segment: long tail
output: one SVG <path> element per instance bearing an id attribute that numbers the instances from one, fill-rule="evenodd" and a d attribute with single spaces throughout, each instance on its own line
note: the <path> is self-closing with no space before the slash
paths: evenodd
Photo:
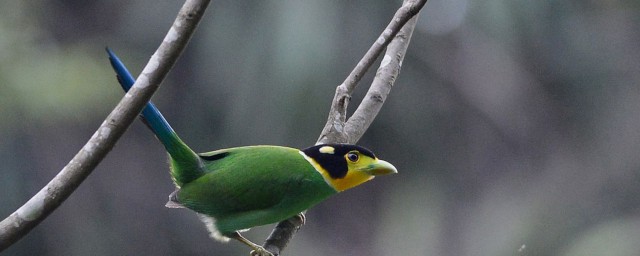
<path id="1" fill-rule="evenodd" d="M 149 102 L 143 110 L 140 116 L 143 122 L 149 127 L 164 146 L 170 155 L 171 163 L 171 174 L 177 186 L 181 186 L 199 177 L 203 174 L 202 170 L 203 166 L 200 157 L 183 142 L 178 136 L 160 112 L 151 101 Z M 125 66 L 115 54 L 108 48 L 106 48 L 112 66 L 117 75 L 118 81 L 126 93 L 136 81 Z"/>

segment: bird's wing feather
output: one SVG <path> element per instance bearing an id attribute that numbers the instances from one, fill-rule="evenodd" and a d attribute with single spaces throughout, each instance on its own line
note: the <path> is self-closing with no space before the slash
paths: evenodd
<path id="1" fill-rule="evenodd" d="M 313 173 L 309 173 L 309 165 L 299 153 L 297 149 L 271 146 L 253 146 L 227 149 L 200 155 L 215 160 L 205 162 L 207 174 L 183 186 L 178 196 L 179 202 L 193 210 L 216 217 L 223 215 L 270 208 L 282 201 L 292 187 Z"/>

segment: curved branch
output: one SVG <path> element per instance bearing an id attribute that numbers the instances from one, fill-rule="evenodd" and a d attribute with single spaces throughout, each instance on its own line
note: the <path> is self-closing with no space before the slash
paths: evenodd
<path id="1" fill-rule="evenodd" d="M 63 169 L 42 189 L 22 206 L 5 219 L 0 222 L 0 251 L 4 250 L 28 233 L 65 201 L 103 159 L 134 120 L 159 86 L 187 44 L 210 1 L 206 0 L 187 0 L 181 9 L 176 19 L 158 49 L 152 56 L 132 88 L 122 99 L 89 140 Z"/>
<path id="2" fill-rule="evenodd" d="M 345 132 L 344 128 L 347 118 L 347 109 L 352 93 L 361 79 L 385 48 L 390 44 L 392 40 L 405 24 L 420 11 L 428 0 L 405 0 L 402 5 L 396 12 L 388 25 L 352 71 L 347 77 L 343 83 L 338 86 L 332 103 L 327 122 L 316 143 L 344 143 L 349 142 L 353 143 L 357 141 L 359 137 L 355 139 L 349 138 L 350 133 Z M 413 31 L 414 24 L 410 30 Z M 364 133 L 363 129 L 360 135 Z M 403 51 L 402 56 L 405 56 Z"/>
<path id="3" fill-rule="evenodd" d="M 390 91 L 398 75 L 417 20 L 417 16 L 413 16 L 400 31 L 389 45 L 378 69 L 375 77 L 367 93 L 354 113 L 348 120 L 345 125 L 344 132 L 347 136 L 347 143 L 355 143 L 359 140 L 378 114 Z"/>
<path id="4" fill-rule="evenodd" d="M 418 13 L 428 0 L 405 0 L 403 4 L 395 14 L 390 23 L 381 35 L 371 47 L 342 84 L 337 87 L 327 122 L 319 138 L 317 143 L 356 143 L 368 128 L 375 118 L 387 97 L 398 75 L 412 34 L 416 24 Z M 265 242 L 264 248 L 278 256 L 294 235 L 304 223 L 304 219 L 296 216 L 278 223 Z M 362 77 L 381 53 L 386 46 L 387 51 L 372 83 L 365 97 L 352 116 L 347 120 L 347 107 L 354 89 Z"/>

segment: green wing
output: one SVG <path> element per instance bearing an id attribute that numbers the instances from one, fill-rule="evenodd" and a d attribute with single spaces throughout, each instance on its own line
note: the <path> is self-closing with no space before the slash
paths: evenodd
<path id="1" fill-rule="evenodd" d="M 199 178 L 187 184 L 183 185 L 177 195 L 177 200 L 184 206 L 197 212 L 202 213 L 217 219 L 217 225 L 224 225 L 223 232 L 232 231 L 275 222 L 292 216 L 306 209 L 336 192 L 326 184 L 322 177 L 304 158 L 297 149 L 274 146 L 253 146 L 227 149 L 201 154 L 204 159 L 207 173 Z"/>

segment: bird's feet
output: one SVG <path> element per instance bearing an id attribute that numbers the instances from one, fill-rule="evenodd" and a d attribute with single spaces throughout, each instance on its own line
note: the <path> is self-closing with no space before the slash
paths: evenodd
<path id="1" fill-rule="evenodd" d="M 228 235 L 228 237 L 233 238 L 243 243 L 253 249 L 250 253 L 250 256 L 275 256 L 270 252 L 265 249 L 261 246 L 252 242 L 245 238 L 238 232 L 237 231 Z"/>
<path id="2" fill-rule="evenodd" d="M 306 217 L 304 213 L 302 212 L 300 213 L 295 216 L 294 217 L 298 219 L 299 219 L 303 226 L 306 222 Z"/>
<path id="3" fill-rule="evenodd" d="M 262 247 L 260 246 L 256 246 L 253 251 L 250 252 L 250 256 L 274 256 L 273 254 Z"/>

